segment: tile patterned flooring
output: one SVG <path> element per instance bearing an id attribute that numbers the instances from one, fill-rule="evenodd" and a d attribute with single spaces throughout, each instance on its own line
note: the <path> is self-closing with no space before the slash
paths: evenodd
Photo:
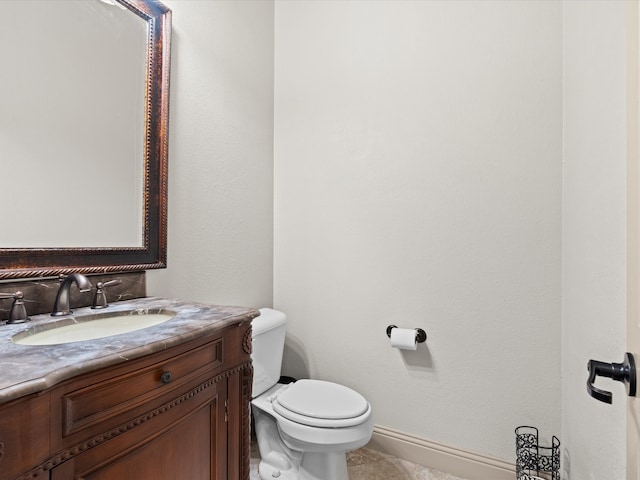
<path id="1" fill-rule="evenodd" d="M 465 480 L 458 477 L 436 470 L 431 470 L 419 465 L 385 454 L 366 448 L 361 448 L 347 454 L 347 460 L 350 480 Z M 259 460 L 257 445 L 253 442 L 252 446 L 251 471 L 250 480 L 260 480 L 257 471 Z"/>

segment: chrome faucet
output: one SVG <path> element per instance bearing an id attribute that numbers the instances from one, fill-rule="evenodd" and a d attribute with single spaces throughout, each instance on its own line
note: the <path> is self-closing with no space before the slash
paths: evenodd
<path id="1" fill-rule="evenodd" d="M 84 275 L 77 273 L 73 273 L 63 278 L 62 282 L 58 291 L 51 316 L 59 316 L 68 315 L 72 313 L 69 302 L 71 285 L 75 282 L 81 292 L 88 292 L 91 288 L 91 284 L 88 279 Z"/>

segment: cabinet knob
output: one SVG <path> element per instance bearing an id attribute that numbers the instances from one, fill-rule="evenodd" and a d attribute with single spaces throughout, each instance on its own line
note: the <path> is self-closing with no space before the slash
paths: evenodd
<path id="1" fill-rule="evenodd" d="M 171 371 L 165 371 L 167 372 L 163 372 L 160 378 L 160 379 L 163 384 L 167 384 L 171 382 L 173 380 Z"/>

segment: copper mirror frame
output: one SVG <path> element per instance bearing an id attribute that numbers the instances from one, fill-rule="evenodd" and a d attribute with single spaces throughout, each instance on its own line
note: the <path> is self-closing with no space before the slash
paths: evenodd
<path id="1" fill-rule="evenodd" d="M 116 0 L 124 6 L 147 22 L 147 78 L 145 96 L 145 109 L 143 243 L 142 247 L 66 248 L 0 248 L 0 279 L 7 279 L 51 276 L 73 272 L 98 273 L 147 270 L 166 267 L 167 246 L 167 184 L 170 51 L 171 27 L 171 11 L 156 0 Z"/>

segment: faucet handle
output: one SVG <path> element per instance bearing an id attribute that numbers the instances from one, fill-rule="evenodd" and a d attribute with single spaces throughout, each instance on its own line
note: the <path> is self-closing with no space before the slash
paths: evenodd
<path id="1" fill-rule="evenodd" d="M 14 293 L 0 293 L 0 299 L 4 299 L 13 298 L 13 302 L 10 310 L 8 319 L 7 324 L 14 324 L 23 323 L 30 320 L 27 313 L 24 303 L 24 295 L 22 291 L 17 291 Z"/>
<path id="2" fill-rule="evenodd" d="M 96 285 L 96 292 L 95 292 L 91 308 L 96 309 L 106 308 L 108 305 L 107 299 L 104 290 L 108 287 L 121 284 L 123 282 L 119 279 L 109 281 L 105 282 L 98 282 Z"/>

